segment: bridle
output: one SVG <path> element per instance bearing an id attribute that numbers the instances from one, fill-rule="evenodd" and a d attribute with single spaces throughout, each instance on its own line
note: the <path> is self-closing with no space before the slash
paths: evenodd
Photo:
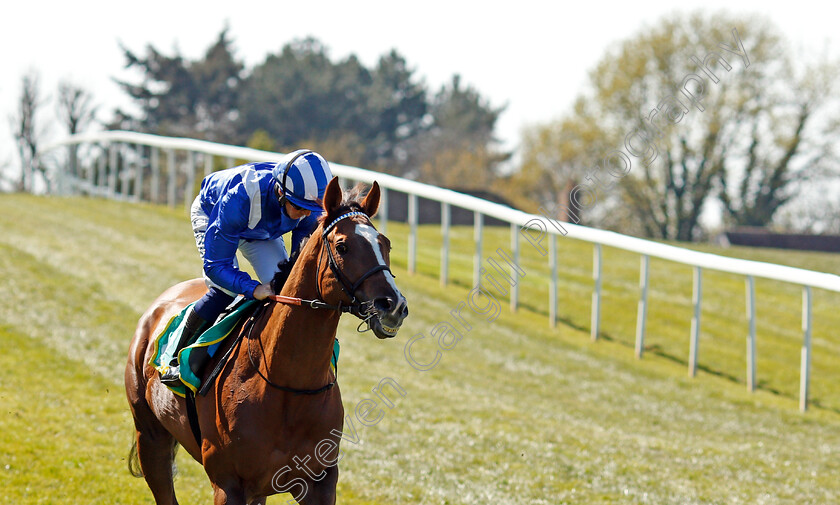
<path id="1" fill-rule="evenodd" d="M 384 264 L 374 266 L 353 283 L 349 280 L 338 265 L 328 239 L 328 235 L 340 221 L 357 216 L 364 216 L 369 222 L 369 216 L 361 211 L 351 211 L 338 217 L 323 229 L 321 236 L 322 244 L 322 250 L 319 255 L 316 273 L 316 282 L 318 299 L 310 300 L 273 294 L 269 299 L 281 303 L 300 306 L 307 306 L 314 309 L 324 309 L 335 310 L 341 313 L 351 313 L 363 320 L 357 329 L 361 333 L 361 326 L 367 323 L 370 330 L 370 319 L 375 316 L 375 312 L 371 310 L 372 302 L 361 302 L 357 300 L 355 293 L 364 281 L 378 272 L 387 271 L 393 275 L 388 266 Z M 343 290 L 351 299 L 350 304 L 345 304 L 340 301 L 335 305 L 324 302 L 320 284 L 321 266 L 324 255 L 323 249 L 327 249 L 327 263 L 340 284 Z M 266 383 L 275 388 L 284 391 L 299 394 L 314 395 L 331 389 L 337 381 L 337 362 L 336 372 L 332 381 L 323 387 L 316 389 L 298 389 L 280 385 L 273 382 L 261 372 L 260 368 L 253 358 L 250 348 L 251 335 L 256 317 L 253 317 L 248 332 L 248 354 L 250 362 L 260 376 Z M 262 344 L 260 339 L 260 348 Z"/>
<path id="2" fill-rule="evenodd" d="M 319 299 L 311 300 L 272 294 L 268 298 L 274 301 L 290 305 L 305 306 L 315 309 L 323 309 L 334 310 L 344 313 L 351 313 L 362 319 L 363 323 L 368 321 L 370 316 L 370 302 L 361 302 L 357 300 L 355 293 L 364 281 L 373 275 L 381 271 L 388 271 L 392 277 L 396 277 L 387 265 L 381 264 L 373 267 L 354 282 L 350 281 L 337 264 L 332 248 L 328 239 L 328 235 L 341 220 L 357 216 L 364 216 L 370 223 L 368 215 L 361 211 L 351 211 L 340 216 L 333 220 L 329 225 L 325 226 L 321 234 L 322 250 L 319 256 L 316 272 L 316 287 Z M 344 291 L 350 299 L 350 303 L 344 303 L 340 301 L 335 305 L 324 302 L 320 282 L 317 281 L 320 277 L 325 249 L 327 253 L 327 263 Z"/>
<path id="3" fill-rule="evenodd" d="M 331 270 L 338 280 L 343 290 L 351 299 L 350 306 L 361 308 L 363 304 L 356 299 L 355 293 L 364 281 L 373 275 L 381 271 L 387 271 L 393 275 L 388 266 L 384 264 L 376 265 L 360 277 L 355 282 L 351 282 L 341 270 L 337 263 L 330 243 L 327 237 L 339 222 L 345 219 L 357 216 L 364 216 L 369 221 L 367 214 L 361 211 L 351 211 L 340 216 L 333 220 L 329 225 L 325 227 L 322 233 L 323 245 L 321 254 L 319 258 L 317 272 L 320 277 L 321 263 L 323 256 L 323 249 L 327 249 L 328 263 Z M 324 299 L 321 290 L 320 283 L 316 283 L 319 298 Z M 357 316 L 364 316 L 365 314 L 356 313 Z"/>

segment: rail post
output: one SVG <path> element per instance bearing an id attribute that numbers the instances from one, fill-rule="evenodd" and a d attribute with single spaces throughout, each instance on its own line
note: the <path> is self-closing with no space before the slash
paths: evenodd
<path id="1" fill-rule="evenodd" d="M 646 325 L 646 320 L 648 296 L 649 270 L 649 256 L 642 254 L 640 269 L 640 295 L 638 304 L 635 349 L 635 355 L 637 359 L 641 359 L 644 351 L 644 344 Z"/>
<path id="2" fill-rule="evenodd" d="M 196 171 L 196 166 L 195 153 L 191 151 L 187 151 L 187 179 L 184 192 L 184 204 L 187 211 L 190 210 L 194 196 L 194 191 Z"/>
<path id="3" fill-rule="evenodd" d="M 520 262 L 520 256 L 519 227 L 516 223 L 511 223 L 511 246 L 513 254 L 513 260 L 515 265 L 519 266 Z M 516 312 L 518 308 L 519 290 L 519 281 L 513 283 L 510 296 L 510 308 L 512 312 Z M 511 278 L 516 280 L 517 274 L 515 268 L 511 265 Z"/>
<path id="4" fill-rule="evenodd" d="M 408 272 L 412 274 L 416 273 L 417 242 L 418 224 L 418 198 L 416 194 L 409 194 L 408 201 L 408 214 L 410 230 L 408 245 Z"/>
<path id="5" fill-rule="evenodd" d="M 481 266 L 482 256 L 483 234 L 483 214 L 475 210 L 474 217 L 474 232 L 475 246 L 473 272 L 473 287 L 480 287 L 481 283 Z"/>
<path id="6" fill-rule="evenodd" d="M 594 246 L 593 257 L 593 274 L 594 286 L 592 295 L 591 312 L 591 337 L 592 341 L 597 341 L 600 331 L 600 310 L 601 302 L 602 270 L 601 266 L 602 262 L 602 254 L 601 245 L 596 243 Z"/>
<path id="7" fill-rule="evenodd" d="M 168 177 L 167 190 L 167 205 L 174 208 L 176 201 L 176 185 L 177 181 L 176 156 L 175 150 L 170 148 L 166 150 L 167 158 L 167 173 Z"/>
<path id="8" fill-rule="evenodd" d="M 808 410 L 810 374 L 811 350 L 812 324 L 811 316 L 812 300 L 812 295 L 810 286 L 803 286 L 802 319 L 803 343 L 801 350 L 800 388 L 799 403 L 800 411 L 804 412 Z"/>
<path id="9" fill-rule="evenodd" d="M 441 258 L 440 281 L 442 287 L 448 285 L 449 271 L 450 234 L 451 213 L 451 209 L 448 203 L 443 202 L 441 205 L 441 227 L 442 239 Z"/>
<path id="10" fill-rule="evenodd" d="M 160 182 L 161 174 L 160 151 L 159 147 L 151 147 L 151 186 L 150 197 L 152 203 L 160 203 Z"/>
<path id="11" fill-rule="evenodd" d="M 109 142 L 107 147 L 108 155 L 108 191 L 109 197 L 113 199 L 116 195 L 117 177 L 118 177 L 117 144 L 113 142 Z"/>
<path id="12" fill-rule="evenodd" d="M 695 265 L 693 279 L 693 293 L 692 298 L 694 309 L 691 325 L 691 334 L 689 358 L 689 375 L 694 378 L 697 372 L 701 315 L 702 287 L 702 268 Z"/>
<path id="13" fill-rule="evenodd" d="M 558 279 L 557 244 L 556 235 L 551 232 L 549 242 L 549 257 L 551 272 L 549 291 L 549 311 L 550 327 L 556 327 L 557 321 L 557 299 Z"/>
<path id="14" fill-rule="evenodd" d="M 747 390 L 751 392 L 755 391 L 756 385 L 756 325 L 755 302 L 755 295 L 754 278 L 751 276 L 747 276 L 745 281 L 746 285 L 746 310 L 748 322 L 748 328 L 746 356 L 746 376 Z"/>

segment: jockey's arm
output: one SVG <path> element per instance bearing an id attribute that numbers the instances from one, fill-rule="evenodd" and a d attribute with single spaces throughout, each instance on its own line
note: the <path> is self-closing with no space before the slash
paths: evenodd
<path id="1" fill-rule="evenodd" d="M 246 273 L 236 268 L 234 261 L 238 247 L 240 233 L 246 229 L 248 220 L 248 207 L 242 204 L 235 192 L 227 194 L 219 203 L 219 207 L 208 225 L 205 237 L 204 271 L 209 279 L 223 288 L 234 293 L 239 293 L 249 298 L 255 297 L 255 289 L 261 284 Z M 258 296 L 263 294 L 262 290 L 256 294 Z"/>

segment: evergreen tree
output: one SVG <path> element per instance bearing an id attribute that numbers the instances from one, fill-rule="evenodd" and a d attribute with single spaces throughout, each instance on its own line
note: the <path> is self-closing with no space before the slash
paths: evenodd
<path id="1" fill-rule="evenodd" d="M 147 46 L 145 56 L 138 56 L 127 48 L 122 47 L 127 62 L 125 67 L 139 69 L 143 77 L 140 83 L 117 81 L 124 91 L 139 105 L 141 114 L 137 117 L 118 109 L 116 120 L 110 126 L 114 128 L 135 129 L 167 135 L 193 137 L 229 142 L 240 140 L 236 135 L 235 122 L 238 114 L 235 108 L 244 65 L 234 58 L 226 27 L 207 52 L 204 59 L 194 62 L 186 61 L 178 52 L 173 56 L 166 56 L 152 46 Z"/>

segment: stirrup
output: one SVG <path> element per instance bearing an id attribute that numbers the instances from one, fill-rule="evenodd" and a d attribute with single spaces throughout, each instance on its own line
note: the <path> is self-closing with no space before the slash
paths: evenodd
<path id="1" fill-rule="evenodd" d="M 170 366 L 166 373 L 161 373 L 160 378 L 161 382 L 166 385 L 171 386 L 178 386 L 183 384 L 180 378 L 180 366 Z"/>

